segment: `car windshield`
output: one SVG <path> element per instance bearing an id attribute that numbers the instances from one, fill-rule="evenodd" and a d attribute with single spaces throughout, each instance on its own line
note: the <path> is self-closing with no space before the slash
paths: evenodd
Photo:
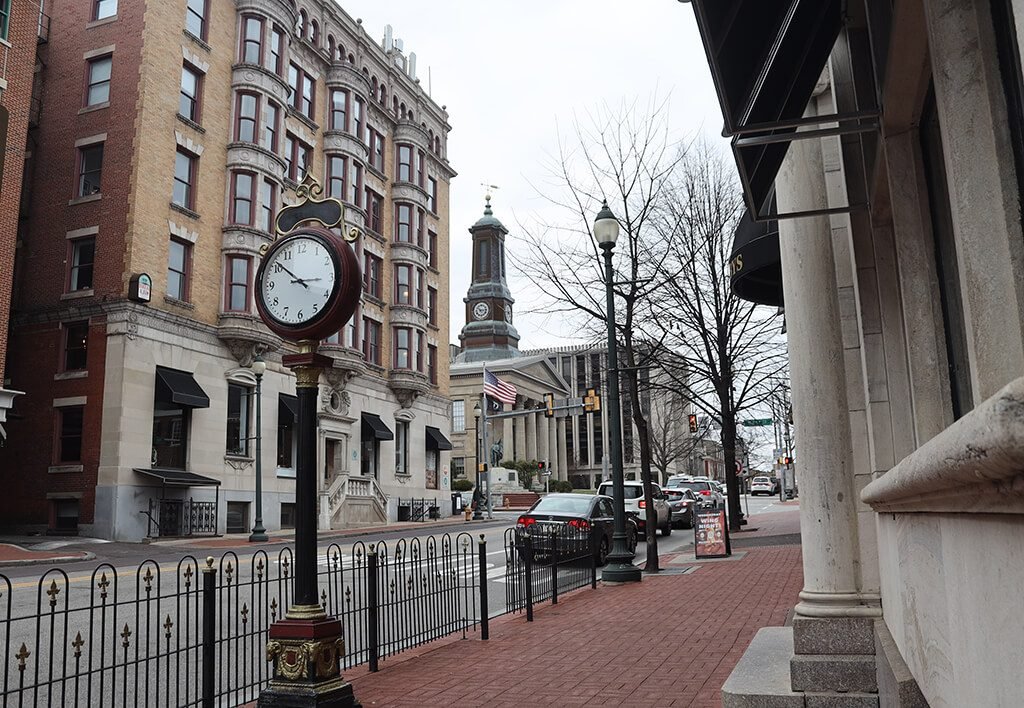
<path id="1" fill-rule="evenodd" d="M 532 512 L 585 514 L 588 512 L 593 498 L 588 496 L 547 496 L 543 498 L 533 507 Z"/>
<path id="2" fill-rule="evenodd" d="M 624 499 L 630 500 L 635 499 L 643 498 L 643 487 L 640 485 L 624 485 Z M 613 489 L 611 484 L 602 484 L 598 493 L 607 496 L 612 496 Z"/>
<path id="3" fill-rule="evenodd" d="M 687 488 L 696 492 L 703 490 L 709 490 L 711 486 L 709 482 L 695 481 L 691 482 L 684 482 L 680 483 L 680 487 Z"/>
<path id="4" fill-rule="evenodd" d="M 768 478 L 764 477 L 754 478 L 753 483 L 758 484 L 770 484 L 770 480 Z"/>
<path id="5" fill-rule="evenodd" d="M 683 485 L 684 480 L 680 478 L 670 478 L 666 486 L 668 488 L 677 488 Z"/>
<path id="6" fill-rule="evenodd" d="M 670 501 L 678 501 L 687 497 L 686 493 L 681 489 L 666 489 L 665 493 L 667 497 Z"/>

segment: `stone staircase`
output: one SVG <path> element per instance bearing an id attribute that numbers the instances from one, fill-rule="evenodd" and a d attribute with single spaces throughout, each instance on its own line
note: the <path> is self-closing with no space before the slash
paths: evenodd
<path id="1" fill-rule="evenodd" d="M 540 497 L 537 493 L 531 492 L 523 492 L 521 493 L 507 493 L 503 494 L 503 503 L 505 508 L 520 509 L 527 509 L 533 505 Z"/>
<path id="2" fill-rule="evenodd" d="M 319 525 L 321 529 L 340 529 L 388 523 L 387 506 L 388 498 L 382 491 L 374 478 L 355 475 L 337 475 L 325 491 L 321 492 L 320 505 L 321 516 Z"/>
<path id="3" fill-rule="evenodd" d="M 882 620 L 869 617 L 804 618 L 796 617 L 792 626 L 761 628 L 722 688 L 722 708 L 927 708 L 928 704 L 899 654 Z"/>

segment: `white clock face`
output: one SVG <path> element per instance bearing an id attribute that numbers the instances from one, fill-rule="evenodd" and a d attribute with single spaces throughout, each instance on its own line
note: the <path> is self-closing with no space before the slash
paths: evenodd
<path id="1" fill-rule="evenodd" d="M 504 314 L 505 321 L 511 325 L 512 319 L 512 304 L 506 304 Z"/>
<path id="2" fill-rule="evenodd" d="M 271 253 L 263 271 L 263 280 L 259 285 L 266 308 L 271 316 L 280 323 L 288 325 L 302 325 L 314 319 L 322 312 L 336 289 L 334 260 L 327 248 L 317 239 L 302 236 L 292 239 Z"/>
<path id="3" fill-rule="evenodd" d="M 476 320 L 484 320 L 489 314 L 490 308 L 487 302 L 477 302 L 473 309 L 473 314 Z"/>

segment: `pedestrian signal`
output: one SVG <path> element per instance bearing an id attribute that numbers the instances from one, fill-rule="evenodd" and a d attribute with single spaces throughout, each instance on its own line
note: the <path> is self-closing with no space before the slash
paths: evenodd
<path id="1" fill-rule="evenodd" d="M 688 419 L 689 429 L 691 433 L 696 433 L 698 429 L 698 425 L 697 416 L 694 414 L 689 414 Z"/>

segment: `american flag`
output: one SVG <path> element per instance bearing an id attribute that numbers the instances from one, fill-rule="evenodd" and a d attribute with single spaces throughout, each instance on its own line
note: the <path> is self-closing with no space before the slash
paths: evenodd
<path id="1" fill-rule="evenodd" d="M 503 381 L 490 372 L 485 370 L 483 392 L 494 399 L 503 403 L 514 404 L 516 399 L 517 390 L 515 386 L 509 383 Z"/>

